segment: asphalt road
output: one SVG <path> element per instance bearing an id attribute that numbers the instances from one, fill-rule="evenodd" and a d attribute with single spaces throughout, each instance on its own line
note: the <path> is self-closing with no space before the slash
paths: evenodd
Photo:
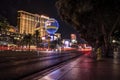
<path id="1" fill-rule="evenodd" d="M 13 54 L 8 56 L 8 55 L 5 54 L 1 56 L 0 57 L 1 61 L 0 62 L 0 80 L 18 80 L 28 76 L 44 70 L 53 66 L 55 66 L 61 63 L 76 57 L 80 56 L 82 54 L 70 53 L 50 53 L 48 54 L 44 54 L 34 55 L 34 56 L 30 54 L 31 55 L 24 56 L 27 54 L 22 55 L 24 54 L 20 54 L 23 56 L 19 56 L 21 55 L 19 54 L 13 56 Z M 7 56 L 3 56 L 5 55 L 6 55 Z"/>

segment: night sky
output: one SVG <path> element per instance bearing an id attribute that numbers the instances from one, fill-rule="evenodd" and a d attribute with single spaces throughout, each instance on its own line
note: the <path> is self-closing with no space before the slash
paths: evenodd
<path id="1" fill-rule="evenodd" d="M 60 33 L 61 33 L 63 38 L 70 38 L 70 34 L 72 33 L 76 33 L 76 32 L 73 28 L 73 27 L 69 25 L 64 23 L 60 18 L 57 12 L 57 10 L 55 6 L 55 2 L 58 0 L 0 0 L 0 15 L 2 15 L 2 16 L 7 18 L 10 24 L 14 26 L 17 26 L 17 12 L 18 10 L 22 10 L 32 13 L 41 15 L 42 14 L 48 16 L 52 18 L 56 18 L 54 19 L 58 20 L 60 27 L 58 31 Z"/>

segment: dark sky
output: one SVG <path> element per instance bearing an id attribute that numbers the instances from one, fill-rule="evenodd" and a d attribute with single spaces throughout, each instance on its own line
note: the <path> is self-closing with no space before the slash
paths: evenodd
<path id="1" fill-rule="evenodd" d="M 70 25 L 66 24 L 62 21 L 60 19 L 59 14 L 58 16 L 56 8 L 55 6 L 55 2 L 58 0 L 0 0 L 0 15 L 1 15 L 7 18 L 11 25 L 16 26 L 17 26 L 17 12 L 18 10 L 22 10 L 32 13 L 37 14 L 41 14 L 39 15 L 43 14 L 52 18 L 56 18 L 54 19 L 58 20 L 60 27 L 58 31 L 58 32 L 62 34 L 62 37 L 67 38 L 69 38 L 71 33 L 76 33 L 76 32 Z"/>

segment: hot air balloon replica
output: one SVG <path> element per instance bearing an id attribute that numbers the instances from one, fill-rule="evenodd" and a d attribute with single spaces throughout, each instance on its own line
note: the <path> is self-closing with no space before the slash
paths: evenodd
<path id="1" fill-rule="evenodd" d="M 48 19 L 45 23 L 45 28 L 47 32 L 50 36 L 53 36 L 53 41 L 54 39 L 54 35 L 57 31 L 59 28 L 59 24 L 57 20 L 53 18 Z"/>

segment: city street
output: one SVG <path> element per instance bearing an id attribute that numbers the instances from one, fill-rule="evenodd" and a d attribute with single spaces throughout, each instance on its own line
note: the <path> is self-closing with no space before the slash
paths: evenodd
<path id="1" fill-rule="evenodd" d="M 111 59 L 111 58 L 100 60 L 102 61 L 97 61 L 85 55 L 84 55 L 82 56 L 81 56 L 75 60 L 69 63 L 68 63 L 56 70 L 50 72 L 49 71 L 47 75 L 41 74 L 43 75 L 38 75 L 38 77 L 36 77 L 30 80 L 120 80 L 120 60 L 118 59 Z"/>
<path id="2" fill-rule="evenodd" d="M 67 61 L 73 58 L 80 56 L 82 54 L 73 53 L 67 52 L 69 53 L 64 52 L 58 53 L 59 52 L 54 53 L 56 52 L 52 53 L 54 52 L 50 53 L 51 52 L 47 53 L 34 53 L 22 52 L 20 53 L 14 52 L 10 53 L 4 53 L 2 54 L 1 52 L 0 59 L 0 80 L 16 80 L 21 79 L 30 75 L 40 72 L 49 68 L 57 65 Z M 10 55 L 7 55 L 8 54 Z"/>
<path id="3" fill-rule="evenodd" d="M 0 3 L 0 80 L 120 80 L 120 0 L 11 0 L 1 0 Z"/>

